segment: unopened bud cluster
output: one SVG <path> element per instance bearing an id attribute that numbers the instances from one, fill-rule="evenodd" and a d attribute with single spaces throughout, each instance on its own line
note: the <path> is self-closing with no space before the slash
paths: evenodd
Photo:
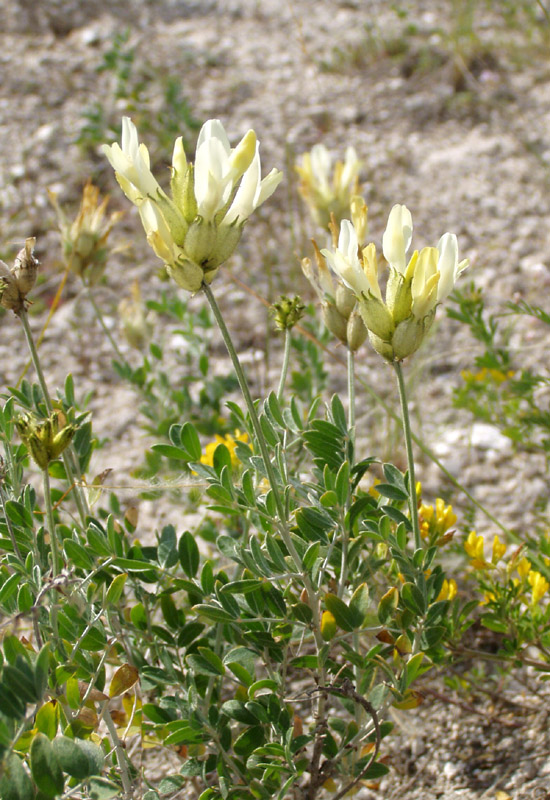
<path id="1" fill-rule="evenodd" d="M 45 420 L 38 420 L 32 415 L 20 416 L 15 423 L 19 434 L 34 460 L 41 469 L 46 470 L 51 462 L 56 460 L 63 452 L 71 442 L 77 429 L 76 425 L 66 423 L 64 415 L 60 412 L 55 412 Z"/>
<path id="2" fill-rule="evenodd" d="M 271 309 L 276 327 L 280 330 L 288 330 L 294 327 L 302 317 L 305 310 L 305 306 L 300 297 L 295 295 L 292 299 L 282 294 L 279 300 L 272 305 Z"/>
<path id="3" fill-rule="evenodd" d="M 71 221 L 60 206 L 54 193 L 49 191 L 50 200 L 57 213 L 62 242 L 63 256 L 69 269 L 80 277 L 89 285 L 95 285 L 101 277 L 105 269 L 109 252 L 108 238 L 114 226 L 123 217 L 123 212 L 113 212 L 107 220 L 106 211 L 109 198 L 105 197 L 100 203 L 99 198 L 99 189 L 88 181 L 84 187 L 79 211 L 77 217 Z"/>
<path id="4" fill-rule="evenodd" d="M 262 181 L 258 141 L 254 130 L 249 130 L 235 148 L 231 148 L 226 132 L 219 120 L 209 120 L 203 125 L 198 138 L 194 165 L 187 162 L 181 136 L 175 142 L 172 159 L 171 198 L 164 192 L 151 172 L 149 153 L 144 144 L 138 142 L 138 131 L 128 117 L 122 120 L 122 145 L 102 146 L 114 170 L 119 184 L 129 200 L 137 206 L 148 241 L 158 257 L 164 261 L 168 274 L 184 289 L 196 293 L 204 283 L 211 283 L 220 265 L 230 257 L 239 242 L 244 224 L 253 211 L 273 193 L 282 178 L 282 173 L 274 169 Z"/>
<path id="5" fill-rule="evenodd" d="M 15 259 L 13 267 L 11 269 L 0 259 L 0 304 L 3 308 L 12 310 L 17 314 L 26 308 L 27 296 L 35 284 L 39 262 L 33 255 L 33 249 L 36 241 L 34 237 L 26 239 L 24 248 L 21 249 Z"/>

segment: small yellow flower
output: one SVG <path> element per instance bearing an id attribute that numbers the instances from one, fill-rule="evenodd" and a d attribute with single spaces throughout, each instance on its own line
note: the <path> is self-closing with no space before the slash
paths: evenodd
<path id="1" fill-rule="evenodd" d="M 457 585 L 454 579 L 449 580 L 445 579 L 442 586 L 441 590 L 437 598 L 437 601 L 446 600 L 453 600 L 457 593 Z"/>
<path id="2" fill-rule="evenodd" d="M 204 454 L 200 457 L 200 462 L 208 466 L 213 466 L 215 452 L 218 446 L 222 444 L 227 448 L 230 454 L 232 467 L 236 467 L 240 463 L 235 451 L 238 442 L 248 442 L 248 435 L 236 429 L 235 436 L 227 434 L 223 437 L 217 434 L 214 441 L 206 445 Z"/>
<path id="3" fill-rule="evenodd" d="M 467 554 L 471 560 L 471 565 L 476 569 L 486 569 L 489 565 L 484 558 L 484 540 L 482 536 L 475 533 L 475 531 L 471 531 L 464 545 Z"/>
<path id="4" fill-rule="evenodd" d="M 532 590 L 532 604 L 534 605 L 538 604 L 541 599 L 546 593 L 550 587 L 550 585 L 546 579 L 537 571 L 531 570 L 528 574 L 527 578 Z"/>
<path id="5" fill-rule="evenodd" d="M 531 563 L 527 558 L 523 557 L 520 561 L 517 566 L 517 571 L 520 578 L 524 580 L 528 575 L 531 570 Z"/>
<path id="6" fill-rule="evenodd" d="M 429 506 L 423 503 L 420 506 L 419 511 L 421 534 L 425 539 L 429 539 L 439 545 L 443 544 L 451 538 L 452 534 L 445 536 L 446 532 L 456 523 L 458 517 L 454 513 L 451 505 L 446 506 L 443 498 L 437 498 L 435 506 Z"/>
<path id="7" fill-rule="evenodd" d="M 507 547 L 504 543 L 502 543 L 496 534 L 493 542 L 492 555 L 492 564 L 495 565 L 504 555 L 506 551 Z"/>

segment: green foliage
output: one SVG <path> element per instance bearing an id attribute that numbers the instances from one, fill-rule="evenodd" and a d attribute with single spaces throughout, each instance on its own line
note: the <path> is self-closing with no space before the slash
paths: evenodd
<path id="1" fill-rule="evenodd" d="M 518 448 L 542 451 L 548 460 L 550 452 L 550 411 L 545 400 L 543 391 L 549 384 L 547 376 L 527 367 L 521 368 L 509 345 L 512 327 L 510 321 L 517 316 L 526 315 L 536 318 L 544 324 L 550 324 L 550 318 L 544 310 L 523 302 L 519 304 L 507 303 L 508 314 L 487 314 L 482 293 L 471 284 L 465 292 L 455 291 L 452 297 L 457 307 L 448 309 L 448 315 L 468 326 L 472 335 L 482 346 L 482 353 L 475 358 L 476 372 L 468 370 L 461 373 L 462 383 L 455 391 L 454 399 L 457 407 L 468 409 L 475 417 L 496 426 L 515 443 Z M 507 326 L 503 329 L 502 318 L 507 319 Z"/>
<path id="2" fill-rule="evenodd" d="M 138 60 L 135 47 L 130 42 L 130 30 L 126 29 L 114 36 L 111 47 L 103 53 L 102 60 L 96 71 L 108 85 L 102 101 L 96 102 L 83 110 L 83 122 L 76 141 L 83 150 L 95 150 L 100 144 L 120 138 L 120 113 L 130 116 L 140 129 L 147 132 L 151 141 L 155 141 L 159 152 L 170 151 L 176 136 L 182 136 L 187 150 L 193 146 L 200 123 L 194 116 L 188 100 L 180 76 L 167 75 L 158 71 L 146 60 Z M 151 98 L 155 99 L 155 112 L 151 112 Z M 145 114 L 142 109 L 148 109 Z"/>

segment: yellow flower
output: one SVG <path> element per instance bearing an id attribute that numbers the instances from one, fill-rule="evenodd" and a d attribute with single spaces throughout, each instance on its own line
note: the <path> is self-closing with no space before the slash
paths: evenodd
<path id="1" fill-rule="evenodd" d="M 521 579 L 525 579 L 528 575 L 531 569 L 531 563 L 527 558 L 523 557 L 520 561 L 517 566 L 517 572 Z"/>
<path id="2" fill-rule="evenodd" d="M 458 517 L 454 513 L 451 505 L 446 506 L 443 498 L 437 498 L 435 506 L 430 506 L 422 503 L 419 509 L 421 535 L 432 542 L 435 540 L 435 544 L 443 544 L 451 538 L 452 534 L 445 536 L 446 532 L 456 523 Z"/>
<path id="3" fill-rule="evenodd" d="M 492 555 L 492 564 L 494 565 L 503 557 L 505 553 L 507 548 L 505 544 L 501 542 L 498 535 L 495 535 L 493 542 Z"/>
<path id="4" fill-rule="evenodd" d="M 437 598 L 437 601 L 446 600 L 453 600 L 457 593 L 457 585 L 454 579 L 449 580 L 445 579 L 442 586 L 441 590 Z"/>
<path id="5" fill-rule="evenodd" d="M 235 437 L 228 433 L 223 437 L 217 434 L 214 441 L 206 445 L 204 454 L 200 457 L 200 462 L 208 466 L 213 466 L 214 462 L 214 455 L 218 446 L 222 444 L 227 448 L 230 454 L 232 467 L 236 467 L 240 463 L 235 451 L 238 442 L 248 442 L 248 434 L 235 430 Z"/>
<path id="6" fill-rule="evenodd" d="M 532 604 L 534 605 L 538 604 L 541 599 L 550 587 L 548 582 L 539 572 L 531 570 L 528 574 L 527 578 L 532 590 Z"/>
<path id="7" fill-rule="evenodd" d="M 476 569 L 486 569 L 489 565 L 484 558 L 484 540 L 482 536 L 475 533 L 476 532 L 471 530 L 464 545 L 467 554 L 471 559 L 471 565 Z"/>

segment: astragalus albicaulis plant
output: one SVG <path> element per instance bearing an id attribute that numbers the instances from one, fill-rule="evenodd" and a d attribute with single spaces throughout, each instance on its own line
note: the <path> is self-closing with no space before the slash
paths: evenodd
<path id="1" fill-rule="evenodd" d="M 130 119 L 123 119 L 122 143 L 103 147 L 124 193 L 137 206 L 147 239 L 174 282 L 173 291 L 205 296 L 221 332 L 245 403 L 227 402 L 233 431 L 205 448 L 194 424 L 185 419 L 173 424 L 160 452 L 178 462 L 190 483 L 205 486 L 200 521 L 192 526 L 181 507 L 181 529 L 143 530 L 131 509 L 124 513 L 114 491 L 106 509 L 97 502 L 101 480 L 85 482 L 94 440 L 70 375 L 55 399 L 50 398 L 22 303 L 16 312 L 24 318 L 39 385 L 24 383 L 6 398 L 0 417 L 0 436 L 4 449 L 0 479 L 0 601 L 4 630 L 0 699 L 1 793 L 5 798 L 70 797 L 287 799 L 341 798 L 361 784 L 374 784 L 386 771 L 383 740 L 392 729 L 391 708 L 415 708 L 422 699 L 413 682 L 445 656 L 444 642 L 452 628 L 452 589 L 439 562 L 439 515 L 432 524 L 428 506 L 420 519 L 409 421 L 401 362 L 419 347 L 441 302 L 466 264 L 458 261 L 456 238 L 450 234 L 405 261 L 412 235 L 411 215 L 403 205 L 392 209 L 382 245 L 390 269 L 384 301 L 380 290 L 375 245 L 364 246 L 367 207 L 356 196 L 333 249 L 317 250 L 317 273 L 305 266 L 352 355 L 368 335 L 377 352 L 396 368 L 409 466 L 405 475 L 391 463 L 377 465 L 383 478 L 373 489 L 373 454 L 356 452 L 354 358 L 348 360 L 349 398 L 316 399 L 308 408 L 286 390 L 287 348 L 277 390 L 254 400 L 212 286 L 219 269 L 236 249 L 248 217 L 274 192 L 283 175 L 274 169 L 262 180 L 258 141 L 250 130 L 233 149 L 219 120 L 207 121 L 199 135 L 194 165 L 188 162 L 180 139 L 175 142 L 169 196 L 151 173 L 148 152 Z M 178 762 L 161 781 L 146 755 L 148 748 L 167 748 Z M 298 298 L 277 304 L 278 326 L 290 331 L 304 309 Z M 45 477 L 40 495 L 25 478 L 31 456 Z"/>

